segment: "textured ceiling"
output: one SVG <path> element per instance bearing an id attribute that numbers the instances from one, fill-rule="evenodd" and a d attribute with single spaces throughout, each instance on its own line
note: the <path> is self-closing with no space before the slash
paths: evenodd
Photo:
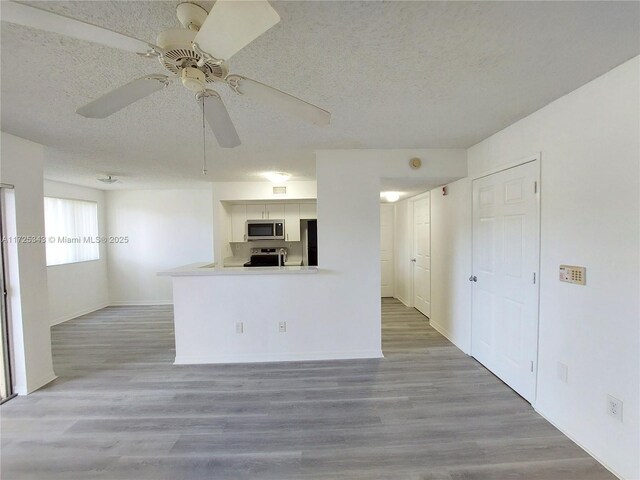
<path id="1" fill-rule="evenodd" d="M 272 2 L 282 21 L 232 58 L 230 71 L 251 77 L 305 99 L 333 112 L 330 127 L 314 127 L 219 89 L 242 140 L 242 146 L 228 151 L 218 148 L 209 132 L 209 176 L 201 176 L 202 147 L 199 109 L 191 93 L 177 83 L 103 120 L 86 119 L 74 114 L 76 107 L 130 80 L 149 73 L 166 73 L 157 61 L 102 46 L 2 22 L 1 39 L 1 98 L 2 130 L 47 145 L 47 178 L 106 188 L 94 180 L 99 174 L 114 173 L 124 180 L 114 188 L 197 185 L 201 181 L 254 180 L 262 170 L 286 170 L 297 179 L 315 178 L 314 150 L 332 148 L 466 148 L 640 53 L 640 3 L 634 2 L 320 2 Z M 179 26 L 173 9 L 178 2 L 87 1 L 83 2 L 30 2 L 38 6 L 153 42 L 158 31 Z M 213 4 L 201 2 L 208 10 Z"/>

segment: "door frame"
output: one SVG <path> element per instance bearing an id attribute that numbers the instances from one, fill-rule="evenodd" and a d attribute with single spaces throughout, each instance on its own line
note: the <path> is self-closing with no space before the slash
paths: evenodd
<path id="1" fill-rule="evenodd" d="M 0 374 L 4 376 L 4 380 L 6 384 L 7 395 L 4 399 L 0 399 L 0 404 L 4 403 L 16 396 L 14 385 L 13 372 L 13 366 L 11 332 L 8 302 L 8 296 L 4 293 L 8 291 L 8 278 L 7 274 L 8 270 L 6 244 L 5 242 L 0 242 L 0 262 L 2 267 L 0 270 L 0 296 L 3 296 L 0 300 L 0 342 L 2 342 L 3 370 Z M 4 238 L 6 233 L 5 222 L 6 218 L 5 199 L 5 190 L 10 189 L 14 189 L 13 185 L 4 184 L 0 184 L 0 237 Z"/>
<path id="2" fill-rule="evenodd" d="M 483 178 L 530 163 L 535 162 L 536 167 L 537 197 L 536 195 L 537 211 L 538 236 L 537 241 L 538 245 L 537 252 L 538 260 L 536 265 L 538 274 L 536 281 L 536 285 L 537 301 L 535 302 L 536 340 L 534 362 L 534 391 L 531 404 L 535 408 L 538 392 L 539 366 L 540 295 L 541 273 L 541 203 L 542 187 L 541 183 L 542 161 L 542 156 L 540 152 L 522 157 L 518 159 L 488 170 L 480 175 L 471 176 L 471 187 L 473 191 L 473 181 Z M 474 320 L 473 297 L 473 288 L 470 284 L 469 292 L 470 303 L 469 344 L 469 355 L 473 357 L 473 324 Z M 475 238 L 473 226 L 473 193 L 471 196 L 471 263 L 470 267 L 471 275 L 473 275 L 473 271 L 474 259 L 473 255 Z"/>

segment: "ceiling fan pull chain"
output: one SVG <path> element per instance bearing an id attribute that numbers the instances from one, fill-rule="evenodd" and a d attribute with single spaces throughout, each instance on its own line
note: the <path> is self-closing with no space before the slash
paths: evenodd
<path id="1" fill-rule="evenodd" d="M 203 169 L 202 171 L 203 175 L 207 175 L 206 156 L 206 140 L 205 117 L 205 110 L 204 112 L 205 104 L 205 97 L 203 94 L 201 98 L 202 102 L 202 121 L 203 143 Z"/>

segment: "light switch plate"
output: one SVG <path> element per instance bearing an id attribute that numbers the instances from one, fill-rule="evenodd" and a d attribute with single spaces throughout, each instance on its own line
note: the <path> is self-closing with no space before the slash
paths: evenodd
<path id="1" fill-rule="evenodd" d="M 586 285 L 586 267 L 566 265 L 560 265 L 559 274 L 559 280 L 563 282 L 571 283 L 581 285 Z"/>

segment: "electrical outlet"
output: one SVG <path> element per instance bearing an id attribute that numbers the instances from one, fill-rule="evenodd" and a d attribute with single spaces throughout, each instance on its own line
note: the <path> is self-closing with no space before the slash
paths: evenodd
<path id="1" fill-rule="evenodd" d="M 559 380 L 564 383 L 568 383 L 568 366 L 562 362 L 558 362 L 557 365 L 557 375 Z"/>
<path id="2" fill-rule="evenodd" d="M 236 322 L 236 333 L 238 334 L 242 334 L 243 332 L 243 322 Z"/>
<path id="3" fill-rule="evenodd" d="M 615 418 L 622 423 L 623 407 L 623 403 L 621 400 L 614 397 L 610 395 L 607 395 L 607 411 L 609 415 Z"/>
<path id="4" fill-rule="evenodd" d="M 279 321 L 278 328 L 279 332 L 281 333 L 285 333 L 286 331 L 286 322 L 284 321 L 280 322 Z"/>

